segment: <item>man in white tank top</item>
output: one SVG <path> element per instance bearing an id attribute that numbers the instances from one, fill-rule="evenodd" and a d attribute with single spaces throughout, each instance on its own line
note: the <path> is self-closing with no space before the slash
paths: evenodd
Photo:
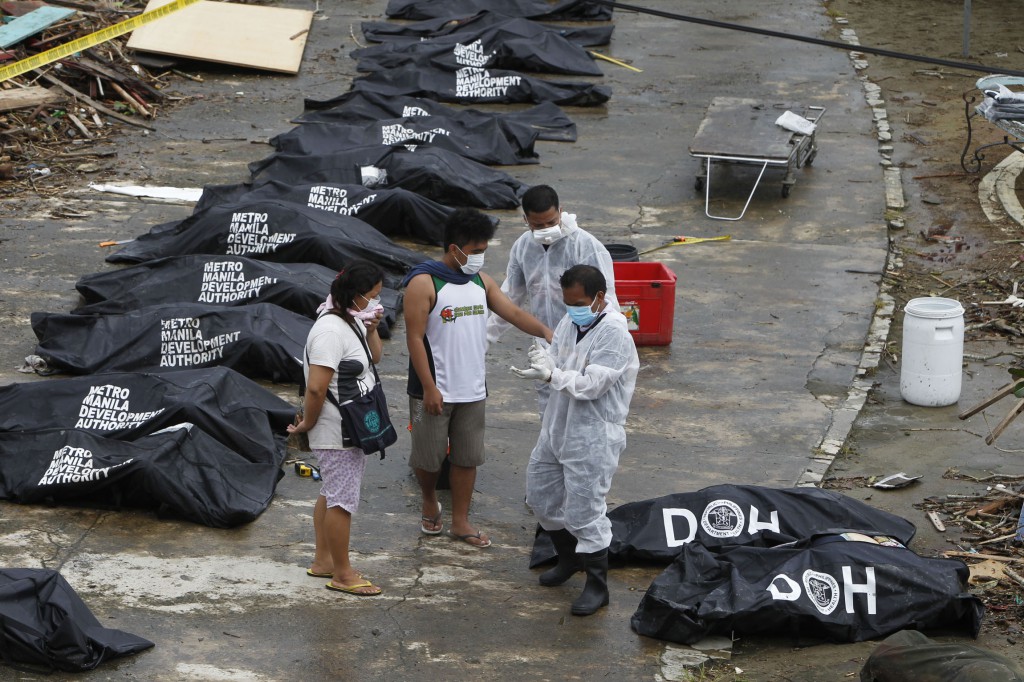
<path id="1" fill-rule="evenodd" d="M 437 500 L 436 487 L 443 461 L 449 455 L 451 463 L 450 479 L 452 504 L 449 535 L 479 549 L 491 545 L 491 539 L 471 525 L 468 517 L 477 468 L 484 461 L 487 325 L 488 312 L 493 312 L 527 334 L 551 341 L 551 330 L 530 314 L 513 304 L 490 276 L 480 272 L 488 245 L 496 229 L 487 215 L 473 209 L 461 209 L 451 214 L 445 226 L 443 259 L 416 265 L 407 277 L 403 311 L 406 325 L 410 364 L 408 388 L 412 429 L 412 446 L 409 460 L 422 492 L 421 533 L 437 536 L 443 529 L 441 504 Z"/>

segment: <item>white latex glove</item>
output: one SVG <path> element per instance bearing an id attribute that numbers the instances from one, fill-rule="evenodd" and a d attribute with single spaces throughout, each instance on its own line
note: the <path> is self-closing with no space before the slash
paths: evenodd
<path id="1" fill-rule="evenodd" d="M 532 367 L 546 371 L 545 381 L 549 379 L 553 370 L 555 367 L 555 363 L 548 350 L 535 344 L 530 350 L 528 354 Z"/>
<path id="2" fill-rule="evenodd" d="M 550 373 L 545 374 L 544 370 L 539 368 L 533 367 L 526 369 L 519 369 L 511 365 L 510 369 L 512 373 L 521 378 L 526 379 L 530 379 L 544 381 L 550 376 Z"/>

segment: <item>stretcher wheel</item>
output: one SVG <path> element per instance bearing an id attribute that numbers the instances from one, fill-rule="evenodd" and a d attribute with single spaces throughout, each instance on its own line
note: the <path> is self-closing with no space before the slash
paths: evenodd
<path id="1" fill-rule="evenodd" d="M 791 186 L 789 185 L 785 185 L 785 183 L 782 187 L 781 194 L 783 198 L 788 198 L 790 194 Z"/>
<path id="2" fill-rule="evenodd" d="M 817 149 L 813 149 L 810 153 L 804 163 L 805 166 L 810 166 L 813 162 L 816 156 Z"/>

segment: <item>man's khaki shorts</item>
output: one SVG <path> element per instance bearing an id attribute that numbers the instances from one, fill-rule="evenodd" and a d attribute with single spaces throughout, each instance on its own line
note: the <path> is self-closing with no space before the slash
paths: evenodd
<path id="1" fill-rule="evenodd" d="M 429 472 L 439 472 L 446 455 L 450 453 L 452 464 L 463 467 L 477 467 L 484 463 L 485 400 L 468 403 L 444 403 L 441 416 L 426 414 L 421 399 L 410 397 L 411 449 L 409 460 L 410 466 Z"/>

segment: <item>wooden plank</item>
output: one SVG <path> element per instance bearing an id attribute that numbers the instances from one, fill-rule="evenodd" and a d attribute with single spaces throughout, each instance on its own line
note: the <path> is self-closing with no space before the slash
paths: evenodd
<path id="1" fill-rule="evenodd" d="M 945 531 L 945 526 L 936 512 L 931 511 L 927 512 L 927 516 L 937 531 Z"/>
<path id="2" fill-rule="evenodd" d="M 292 74 L 298 72 L 313 15 L 312 11 L 230 3 L 202 0 L 169 16 L 135 30 L 127 44 L 130 49 L 159 54 Z M 148 12 L 172 0 L 149 0 Z"/>
<path id="3" fill-rule="evenodd" d="M 8 23 L 0 26 L 0 49 L 4 49 L 40 32 L 68 16 L 75 14 L 76 10 L 67 8 L 49 6 L 45 6 L 19 17 Z"/>
<path id="4" fill-rule="evenodd" d="M 775 120 L 788 109 L 795 112 L 801 111 L 802 107 L 782 104 L 780 108 L 773 104 L 754 99 L 725 97 L 715 97 L 710 104 L 689 148 L 691 155 L 735 156 L 783 162 L 789 159 L 795 148 L 790 142 L 795 134 L 775 124 Z"/>
<path id="5" fill-rule="evenodd" d="M 4 90 L 0 90 L 0 112 L 33 107 L 43 104 L 57 103 L 64 99 L 63 95 L 52 90 L 39 86 Z"/>

